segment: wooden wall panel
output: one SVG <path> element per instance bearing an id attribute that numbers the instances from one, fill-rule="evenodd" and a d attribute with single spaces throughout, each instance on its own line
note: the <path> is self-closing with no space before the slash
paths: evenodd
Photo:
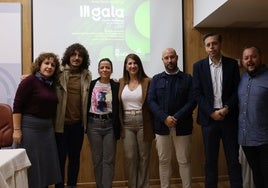
<path id="1" fill-rule="evenodd" d="M 236 58 L 240 58 L 242 49 L 247 43 L 253 43 L 259 46 L 263 51 L 265 57 L 262 59 L 266 62 L 268 61 L 268 57 L 266 55 L 268 51 L 268 46 L 267 44 L 268 40 L 267 29 L 249 29 L 245 28 L 241 29 L 223 28 L 207 28 L 203 29 L 193 28 L 193 0 L 184 1 L 184 58 L 185 72 L 192 74 L 192 67 L 193 63 L 202 58 L 206 57 L 202 41 L 202 35 L 208 32 L 220 32 L 223 36 L 224 43 L 223 44 L 223 54 L 229 56 Z M 0 0 L 0 2 L 21 2 L 23 9 L 23 72 L 24 74 L 29 72 L 29 67 L 31 63 L 32 55 L 31 21 L 31 0 Z M 194 181 L 202 181 L 204 178 L 204 163 L 203 144 L 200 126 L 195 123 L 193 135 L 192 148 L 192 166 L 193 172 L 192 172 Z M 94 177 L 89 144 L 86 136 L 85 136 L 81 159 L 81 166 L 78 183 L 88 185 L 94 185 Z M 121 185 L 126 185 L 126 177 L 124 171 L 124 157 L 121 140 L 120 142 L 119 140 L 117 148 L 115 182 Z M 158 168 L 158 159 L 155 147 L 155 143 L 153 143 L 151 162 L 151 183 L 159 183 Z M 224 178 L 227 174 L 227 169 L 223 151 L 222 148 L 220 152 L 219 169 L 219 176 Z M 177 164 L 175 158 L 172 163 L 173 169 L 172 181 L 178 181 L 179 173 Z M 196 120 L 196 111 L 195 109 L 194 114 Z"/>

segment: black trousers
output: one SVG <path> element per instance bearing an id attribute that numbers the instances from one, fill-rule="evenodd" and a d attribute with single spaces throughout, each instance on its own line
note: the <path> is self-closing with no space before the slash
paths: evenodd
<path id="1" fill-rule="evenodd" d="M 55 188 L 64 188 L 65 166 L 66 160 L 68 156 L 67 173 L 67 185 L 71 186 L 75 186 L 77 183 L 77 179 L 79 171 L 80 165 L 80 153 L 82 148 L 84 136 L 84 129 L 82 125 L 81 124 L 65 125 L 64 129 L 64 133 L 56 133 L 56 139 L 58 150 L 60 164 L 62 176 L 62 182 L 58 184 L 55 185 Z"/>
<path id="2" fill-rule="evenodd" d="M 242 175 L 241 166 L 238 159 L 239 154 L 238 135 L 238 125 L 233 121 L 215 121 L 211 120 L 211 122 L 206 126 L 202 126 L 202 130 L 204 146 L 205 150 L 205 172 L 206 176 L 205 181 L 205 188 L 217 188 L 218 178 L 218 164 L 220 141 L 222 140 L 225 155 L 228 168 L 228 172 L 230 181 L 230 188 L 242 188 Z"/>
<path id="3" fill-rule="evenodd" d="M 244 152 L 250 167 L 251 167 L 252 170 L 254 183 L 256 188 L 268 188 L 268 144 L 264 144 L 266 145 L 254 146 L 242 146 Z"/>

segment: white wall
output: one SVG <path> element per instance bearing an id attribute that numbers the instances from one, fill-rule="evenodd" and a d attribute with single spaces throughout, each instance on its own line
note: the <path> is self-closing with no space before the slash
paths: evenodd
<path id="1" fill-rule="evenodd" d="M 194 0 L 194 27 L 204 20 L 207 17 L 220 7 L 229 0 Z"/>
<path id="2" fill-rule="evenodd" d="M 1 27 L 0 34 L 0 90 L 0 103 L 4 103 L 8 104 L 13 108 L 13 102 L 14 98 L 17 88 L 19 81 L 20 83 L 22 56 L 22 45 L 21 40 L 22 42 L 21 23 L 21 3 L 0 3 L 0 23 Z"/>

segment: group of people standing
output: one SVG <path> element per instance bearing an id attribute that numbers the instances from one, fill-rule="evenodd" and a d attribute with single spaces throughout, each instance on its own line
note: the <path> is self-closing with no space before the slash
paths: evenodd
<path id="1" fill-rule="evenodd" d="M 84 134 L 87 126 L 88 110 L 87 112 L 88 102 L 88 92 L 92 77 L 91 73 L 88 69 L 90 62 L 89 54 L 85 47 L 80 44 L 76 43 L 69 46 L 64 53 L 61 64 L 59 62 L 58 56 L 53 53 L 41 53 L 35 60 L 32 65 L 31 74 L 22 80 L 18 87 L 17 92 L 14 99 L 13 112 L 14 127 L 13 140 L 20 147 L 25 148 L 32 165 L 28 170 L 28 174 L 29 188 L 43 188 L 48 186 L 54 184 L 56 188 L 64 188 L 64 183 L 65 171 L 67 172 L 67 187 L 72 188 L 76 186 L 80 163 L 80 153 L 84 138 Z M 68 165 L 66 163 L 68 156 Z M 64 169 L 67 165 L 67 170 Z"/>
<path id="2" fill-rule="evenodd" d="M 205 188 L 217 188 L 218 178 L 218 160 L 220 140 L 222 141 L 227 164 L 230 183 L 230 188 L 236 188 L 251 187 L 251 185 L 247 185 L 243 182 L 248 182 L 247 178 L 252 178 L 249 176 L 243 176 L 250 173 L 241 172 L 249 167 L 240 165 L 239 160 L 239 145 L 241 146 L 252 171 L 254 184 L 255 188 L 268 188 L 268 157 L 267 159 L 268 152 L 267 148 L 268 144 L 268 118 L 267 120 L 268 111 L 266 106 L 268 103 L 268 80 L 267 82 L 268 71 L 267 67 L 262 63 L 262 54 L 259 48 L 253 45 L 244 47 L 241 58 L 243 67 L 246 71 L 241 75 L 241 78 L 237 60 L 221 55 L 222 43 L 222 35 L 215 33 L 209 33 L 203 36 L 204 47 L 208 57 L 197 62 L 193 65 L 193 83 L 194 97 L 198 105 L 197 123 L 201 125 L 205 155 Z"/>
<path id="3" fill-rule="evenodd" d="M 80 44 L 73 44 L 66 49 L 60 66 L 58 57 L 52 53 L 44 53 L 39 56 L 32 65 L 31 75 L 22 80 L 18 88 L 14 102 L 14 132 L 13 137 L 15 142 L 21 147 L 25 148 L 32 164 L 28 171 L 30 188 L 43 188 L 53 184 L 58 188 L 64 187 L 65 167 L 66 160 L 68 156 L 66 187 L 71 188 L 76 187 L 80 163 L 80 155 L 85 132 L 87 134 L 91 149 L 96 184 L 98 188 L 111 188 L 115 169 L 116 143 L 121 137 L 125 156 L 125 165 L 129 188 L 144 188 L 149 187 L 149 167 L 152 143 L 155 138 L 159 162 L 159 173 L 161 188 L 169 188 L 172 171 L 171 166 L 173 146 L 179 167 L 183 188 L 191 188 L 192 184 L 191 159 L 191 150 L 193 123 L 192 111 L 198 106 L 198 114 L 197 121 L 201 126 L 204 144 L 205 162 L 205 188 L 217 188 L 218 178 L 218 160 L 220 141 L 222 139 L 226 158 L 231 188 L 243 188 L 241 166 L 238 160 L 239 145 L 241 144 L 253 173 L 253 177 L 256 188 L 263 188 L 268 187 L 267 179 L 268 161 L 267 155 L 268 133 L 267 122 L 268 112 L 265 106 L 268 102 L 268 84 L 267 80 L 268 70 L 261 62 L 261 52 L 256 46 L 246 47 L 243 52 L 242 63 L 247 70 L 240 79 L 239 67 L 237 61 L 221 54 L 222 40 L 221 35 L 216 33 L 210 33 L 204 36 L 203 41 L 208 57 L 197 62 L 193 66 L 193 76 L 178 69 L 178 56 L 174 48 L 167 48 L 162 53 L 162 61 L 166 70 L 149 78 L 145 73 L 140 56 L 131 53 L 124 58 L 123 77 L 118 81 L 111 78 L 113 70 L 113 62 L 108 58 L 104 58 L 99 61 L 98 68 L 99 78 L 93 80 L 89 70 L 90 60 L 87 50 Z"/>

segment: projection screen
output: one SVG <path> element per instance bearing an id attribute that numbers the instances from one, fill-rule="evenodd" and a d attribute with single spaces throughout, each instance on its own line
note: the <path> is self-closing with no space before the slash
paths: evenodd
<path id="1" fill-rule="evenodd" d="M 86 47 L 89 52 L 91 61 L 90 69 L 93 74 L 93 78 L 98 78 L 97 69 L 98 61 L 102 58 L 107 57 L 111 59 L 114 65 L 113 79 L 122 77 L 123 71 L 123 64 L 125 56 L 130 53 L 136 53 L 141 58 L 146 73 L 151 77 L 155 74 L 163 71 L 164 67 L 161 58 L 162 52 L 165 48 L 170 47 L 175 48 L 179 56 L 179 60 L 178 64 L 180 69 L 183 70 L 183 23 L 182 0 L 91 0 L 32 0 L 33 9 L 33 60 L 42 52 L 53 52 L 57 54 L 61 57 L 67 47 L 73 43 L 80 43 Z"/>

